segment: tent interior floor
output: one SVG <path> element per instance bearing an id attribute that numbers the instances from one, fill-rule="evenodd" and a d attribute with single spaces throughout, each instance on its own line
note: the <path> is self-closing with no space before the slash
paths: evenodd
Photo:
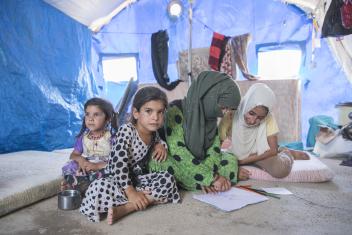
<path id="1" fill-rule="evenodd" d="M 118 221 L 113 226 L 108 226 L 106 220 L 96 223 L 89 222 L 78 210 L 70 211 L 62 211 L 57 208 L 57 196 L 52 197 L 11 213 L 0 218 L 0 234 L 83 234 L 87 235 L 92 234 L 195 234 L 235 234 L 349 234 L 352 229 L 352 168 L 339 165 L 342 160 L 334 159 L 322 159 L 322 161 L 332 169 L 336 176 L 331 181 L 323 183 L 293 183 L 258 181 L 245 182 L 257 187 L 284 187 L 291 191 L 293 195 L 281 196 L 281 199 L 270 198 L 268 201 L 246 207 L 236 211 L 226 213 L 192 198 L 192 192 L 182 192 L 183 200 L 182 204 L 171 204 L 154 206 L 144 211 L 132 214 Z"/>

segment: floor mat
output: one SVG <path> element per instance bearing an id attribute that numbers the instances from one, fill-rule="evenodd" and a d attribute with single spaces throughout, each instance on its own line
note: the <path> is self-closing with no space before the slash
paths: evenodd
<path id="1" fill-rule="evenodd" d="M 43 199 L 50 197 L 58 193 L 59 187 L 59 183 L 61 180 L 61 168 L 65 162 L 69 159 L 69 153 L 73 150 L 59 150 L 53 152 L 31 151 L 24 151 L 0 155 L 0 168 L 2 169 L 0 172 L 0 216 L 4 215 L 10 212 Z"/>

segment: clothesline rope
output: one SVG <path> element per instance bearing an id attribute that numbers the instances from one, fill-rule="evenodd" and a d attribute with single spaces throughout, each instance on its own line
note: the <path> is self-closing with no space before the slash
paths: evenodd
<path id="1" fill-rule="evenodd" d="M 279 23 L 275 23 L 271 24 L 261 27 L 255 28 L 255 30 L 261 30 L 269 28 L 272 28 L 279 25 L 286 24 L 288 23 L 288 21 L 294 18 L 296 18 L 294 19 L 303 17 L 308 18 L 312 18 L 310 14 L 306 14 L 305 13 L 298 15 L 294 17 L 284 19 L 283 21 Z M 213 32 L 220 32 L 213 29 L 213 28 L 196 18 L 193 19 L 197 21 L 197 22 L 203 25 L 203 27 L 208 29 Z"/>
<path id="2" fill-rule="evenodd" d="M 294 17 L 286 18 L 278 23 L 275 23 L 271 24 L 261 27 L 255 28 L 255 30 L 263 30 L 269 28 L 273 28 L 279 25 L 283 25 L 287 24 L 290 20 L 302 17 L 308 18 L 312 18 L 313 17 L 309 14 L 304 13 Z M 99 32 L 99 34 L 120 34 L 139 35 L 150 35 L 156 32 L 133 32 L 113 31 L 107 31 L 105 32 Z M 205 28 L 211 31 L 212 32 L 218 32 L 211 27 L 200 20 L 193 16 L 193 20 L 197 21 L 199 23 Z M 166 28 L 168 31 L 174 26 L 172 25 Z M 180 19 L 184 20 L 183 18 Z"/>

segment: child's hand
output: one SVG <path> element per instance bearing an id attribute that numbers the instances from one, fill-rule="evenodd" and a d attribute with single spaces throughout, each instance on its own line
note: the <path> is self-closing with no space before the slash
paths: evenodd
<path id="1" fill-rule="evenodd" d="M 239 167 L 238 178 L 240 180 L 248 180 L 250 175 L 252 175 L 249 173 L 251 172 L 246 169 L 242 167 Z"/>
<path id="2" fill-rule="evenodd" d="M 202 191 L 207 194 L 210 193 L 217 193 L 217 190 L 213 187 L 215 186 L 210 185 L 212 186 L 202 186 Z"/>
<path id="3" fill-rule="evenodd" d="M 215 189 L 216 191 L 221 192 L 228 191 L 231 187 L 231 182 L 227 179 L 224 177 L 220 175 L 219 175 L 212 184 L 212 185 Z"/>
<path id="4" fill-rule="evenodd" d="M 85 161 L 84 168 L 85 172 L 96 171 L 100 169 L 98 164 L 87 161 L 86 163 Z"/>
<path id="5" fill-rule="evenodd" d="M 221 149 L 227 150 L 231 148 L 232 146 L 232 142 L 230 138 L 226 138 L 222 143 L 221 145 Z"/>
<path id="6" fill-rule="evenodd" d="M 159 162 L 164 161 L 166 160 L 167 156 L 167 149 L 160 143 L 156 143 L 158 144 L 155 144 L 153 153 L 152 154 L 152 158 L 157 161 Z"/>
<path id="7" fill-rule="evenodd" d="M 144 192 L 139 192 L 130 186 L 130 187 L 126 189 L 126 194 L 129 202 L 133 204 L 135 208 L 135 210 L 143 210 L 147 208 L 147 207 L 150 203 L 146 196 Z"/>
<path id="8" fill-rule="evenodd" d="M 84 175 L 86 175 L 86 173 L 85 166 L 88 161 L 83 157 L 81 157 L 75 161 L 79 162 L 78 163 L 79 167 L 78 172 L 80 172 Z"/>

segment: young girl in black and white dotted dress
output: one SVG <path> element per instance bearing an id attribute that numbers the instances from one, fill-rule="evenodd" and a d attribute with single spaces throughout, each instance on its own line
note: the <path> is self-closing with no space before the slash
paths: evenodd
<path id="1" fill-rule="evenodd" d="M 120 127 L 113 141 L 111 153 L 106 168 L 110 174 L 106 177 L 98 179 L 91 183 L 82 202 L 80 209 L 81 213 L 87 216 L 89 220 L 96 222 L 100 221 L 100 213 L 107 212 L 107 220 L 109 225 L 118 219 L 134 211 L 141 210 L 152 204 L 171 202 L 176 203 L 180 201 L 180 197 L 174 177 L 169 172 L 162 172 L 148 173 L 146 166 L 150 154 L 155 159 L 159 161 L 165 160 L 167 156 L 166 145 L 159 137 L 157 131 L 163 124 L 164 120 L 164 113 L 167 106 L 167 98 L 164 92 L 157 88 L 153 87 L 145 87 L 138 91 L 134 98 L 131 122 Z M 153 150 L 152 154 L 149 153 Z"/>

